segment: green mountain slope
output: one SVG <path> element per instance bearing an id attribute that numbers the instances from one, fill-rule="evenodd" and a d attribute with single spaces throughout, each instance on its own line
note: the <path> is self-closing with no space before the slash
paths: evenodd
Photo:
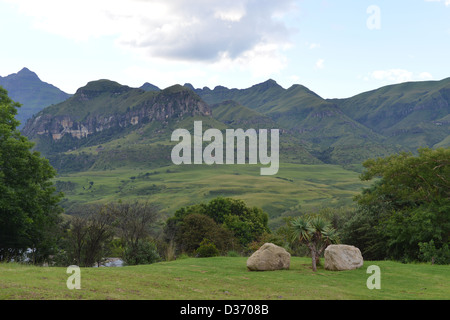
<path id="1" fill-rule="evenodd" d="M 24 126 L 26 122 L 32 115 L 37 113 L 46 107 L 63 101 L 69 98 L 71 95 L 64 92 L 52 85 L 41 81 L 35 73 L 26 68 L 24 68 L 17 73 L 9 75 L 5 77 L 0 77 L 0 86 L 4 87 L 8 92 L 9 96 L 15 101 L 21 103 L 22 107 L 18 111 L 17 119 L 21 122 L 20 129 Z"/>
<path id="2" fill-rule="evenodd" d="M 388 86 L 346 99 L 329 100 L 338 105 L 345 114 L 380 134 L 384 135 L 391 141 L 413 150 L 419 147 L 431 147 L 446 139 L 450 133 L 450 122 L 448 117 L 450 113 L 450 78 L 438 81 L 411 82 Z"/>
<path id="3" fill-rule="evenodd" d="M 265 104 L 266 102 L 271 101 L 283 94 L 285 90 L 273 80 L 269 80 L 263 83 L 257 84 L 247 89 L 231 89 L 221 86 L 217 86 L 212 90 L 206 87 L 202 89 L 195 89 L 195 92 L 201 96 L 203 100 L 209 104 L 216 104 L 223 101 L 232 100 L 236 101 L 243 105 L 252 109 L 258 110 L 258 107 Z"/>
<path id="4" fill-rule="evenodd" d="M 46 108 L 29 121 L 24 130 L 25 134 L 37 141 L 37 148 L 49 156 L 63 158 L 70 162 L 74 155 L 68 155 L 63 153 L 86 148 L 101 145 L 104 152 L 107 146 L 127 146 L 120 151 L 116 151 L 100 161 L 102 167 L 111 167 L 108 163 L 116 159 L 115 155 L 127 153 L 127 163 L 133 163 L 131 154 L 145 154 L 141 147 L 145 144 L 152 154 L 157 153 L 154 144 L 166 145 L 170 138 L 169 133 L 179 127 L 179 122 L 189 118 L 191 128 L 196 116 L 203 117 L 205 131 L 208 127 L 253 129 L 276 128 L 280 130 L 280 156 L 283 161 L 293 163 L 312 164 L 325 163 L 345 165 L 359 164 L 369 157 L 385 156 L 401 150 L 415 150 L 422 146 L 443 146 L 448 145 L 450 78 L 445 80 L 402 84 L 385 87 L 346 99 L 325 100 L 304 86 L 294 85 L 286 90 L 271 79 L 246 89 L 230 89 L 223 87 L 196 89 L 190 84 L 172 86 L 163 90 L 148 83 L 140 88 L 133 88 L 108 80 L 93 81 L 78 90 L 74 96 L 61 103 Z M 96 154 L 95 160 L 89 156 L 82 162 L 91 165 L 99 160 Z M 130 141 L 139 146 L 136 152 L 132 151 Z M 135 161 L 141 161 L 142 157 L 137 157 Z M 162 158 L 168 159 L 166 153 Z"/>
<path id="5" fill-rule="evenodd" d="M 212 116 L 216 119 L 229 125 L 232 127 L 241 128 L 239 127 L 253 128 L 257 129 L 262 128 L 277 128 L 277 124 L 269 117 L 265 115 L 254 110 L 244 106 L 239 103 L 232 100 L 228 100 L 220 103 L 215 104 L 211 105 L 212 112 Z"/>
<path id="6" fill-rule="evenodd" d="M 207 103 L 215 103 L 223 99 L 231 99 L 269 118 L 290 137 L 291 146 L 301 146 L 320 160 L 327 163 L 343 164 L 358 163 L 369 157 L 387 155 L 397 151 L 401 147 L 345 114 L 338 105 L 322 98 L 304 86 L 294 85 L 287 89 L 284 89 L 271 79 L 265 82 L 246 89 L 228 89 L 224 87 L 217 87 L 213 90 L 206 88 L 195 90 Z"/>

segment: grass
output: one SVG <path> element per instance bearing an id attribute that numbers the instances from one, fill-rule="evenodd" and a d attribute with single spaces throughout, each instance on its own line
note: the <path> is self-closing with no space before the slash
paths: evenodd
<path id="1" fill-rule="evenodd" d="M 420 264 L 404 264 L 388 261 L 365 261 L 364 266 L 357 270 L 334 272 L 319 268 L 317 272 L 312 272 L 310 258 L 292 257 L 290 270 L 263 272 L 251 272 L 246 270 L 246 257 L 217 257 L 213 258 L 190 258 L 147 265 L 116 268 L 81 268 L 81 290 L 67 290 L 66 281 L 70 275 L 66 273 L 66 268 L 29 266 L 11 263 L 7 264 L 0 264 L 0 299 L 13 300 L 184 300 L 409 300 L 444 300 L 450 297 L 450 266 L 444 266 Z M 366 283 L 369 276 L 366 272 L 368 265 L 378 265 L 381 271 L 381 289 L 368 290 Z"/>
<path id="2" fill-rule="evenodd" d="M 367 187 L 368 183 L 360 181 L 359 174 L 353 171 L 346 170 L 339 166 L 329 165 L 311 165 L 281 164 L 278 174 L 271 176 L 260 176 L 260 165 L 217 165 L 213 166 L 199 165 L 171 166 L 156 169 L 136 168 L 128 168 L 100 171 L 90 171 L 73 174 L 62 175 L 55 180 L 71 185 L 72 189 L 64 191 L 66 199 L 63 205 L 68 209 L 72 204 L 115 201 L 121 199 L 145 198 L 159 204 L 163 213 L 171 215 L 180 207 L 208 201 L 219 196 L 230 197 L 244 200 L 250 206 L 258 206 L 265 210 L 269 215 L 272 227 L 277 225 L 281 220 L 283 212 L 300 207 L 305 210 L 328 205 L 333 206 L 351 204 L 353 196 L 359 193 L 363 187 Z"/>

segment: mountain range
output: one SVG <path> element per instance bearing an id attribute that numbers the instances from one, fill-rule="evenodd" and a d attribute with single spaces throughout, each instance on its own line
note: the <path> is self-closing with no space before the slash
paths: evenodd
<path id="1" fill-rule="evenodd" d="M 17 73 L 2 77 L 0 75 L 0 85 L 7 90 L 9 95 L 13 100 L 21 103 L 23 105 L 19 109 L 16 118 L 21 122 L 20 129 L 24 126 L 26 120 L 46 107 L 66 100 L 72 95 L 66 93 L 54 86 L 39 79 L 38 75 L 27 68 L 24 68 Z"/>
<path id="2" fill-rule="evenodd" d="M 322 207 L 351 208 L 353 197 L 369 184 L 358 179 L 364 159 L 388 155 L 401 151 L 416 152 L 419 147 L 450 147 L 450 78 L 439 81 L 413 82 L 384 87 L 345 99 L 325 99 L 300 84 L 285 89 L 271 79 L 245 89 L 237 89 L 220 86 L 213 88 L 195 88 L 190 84 L 178 84 L 162 89 L 150 83 L 134 88 L 107 79 L 91 81 L 61 101 L 38 105 L 21 131 L 35 143 L 35 149 L 43 154 L 57 170 L 56 187 L 66 195 L 62 205 L 67 213 L 75 212 L 80 205 L 130 199 L 149 198 L 160 207 L 163 214 L 169 216 L 181 207 L 211 200 L 217 196 L 236 197 L 253 206 L 257 206 L 268 212 L 271 229 L 281 226 L 285 217 L 297 214 L 299 210 L 315 210 Z M 174 129 L 183 128 L 193 133 L 195 120 L 201 120 L 203 129 L 215 128 L 223 131 L 227 129 L 280 129 L 280 169 L 275 176 L 260 176 L 261 165 L 174 165 L 171 160 L 171 152 L 176 142 L 170 141 Z M 30 87 L 24 82 L 16 82 L 20 90 L 40 95 L 39 86 Z M 36 79 L 27 68 L 20 73 Z M 11 93 L 18 88 L 9 87 Z"/>
<path id="3" fill-rule="evenodd" d="M 170 133 L 177 128 L 192 130 L 194 119 L 203 119 L 204 128 L 213 127 L 222 130 L 229 128 L 280 128 L 280 160 L 289 163 L 316 164 L 323 163 L 337 164 L 351 167 L 370 157 L 385 156 L 402 150 L 415 152 L 419 147 L 448 147 L 450 143 L 450 78 L 439 81 L 409 82 L 384 87 L 344 99 L 325 99 L 303 86 L 297 84 L 285 89 L 271 79 L 245 89 L 230 89 L 223 86 L 195 88 L 190 83 L 174 85 L 163 90 L 148 82 L 139 88 L 134 88 L 109 80 L 92 81 L 72 95 L 67 94 L 53 86 L 40 81 L 36 74 L 25 68 L 16 74 L 0 79 L 0 84 L 4 84 L 13 99 L 27 106 L 21 114 L 22 119 L 28 116 L 28 120 L 23 128 L 23 133 L 36 142 L 36 148 L 49 158 L 54 166 L 63 171 L 78 170 L 87 170 L 91 168 L 115 168 L 124 164 L 143 161 L 143 155 L 147 155 L 146 161 L 152 166 L 159 166 L 170 161 Z"/>

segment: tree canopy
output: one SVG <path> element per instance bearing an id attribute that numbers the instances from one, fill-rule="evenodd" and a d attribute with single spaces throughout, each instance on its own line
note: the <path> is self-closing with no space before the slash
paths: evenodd
<path id="1" fill-rule="evenodd" d="M 179 251 L 191 252 L 198 248 L 203 240 L 207 239 L 213 242 L 220 251 L 235 250 L 237 246 L 246 248 L 251 242 L 259 240 L 263 234 L 269 233 L 268 222 L 268 215 L 262 209 L 255 207 L 249 207 L 241 200 L 219 197 L 212 200 L 208 203 L 204 203 L 181 208 L 175 212 L 174 216 L 168 219 L 166 225 L 165 232 L 167 240 L 173 240 L 177 245 Z"/>
<path id="2" fill-rule="evenodd" d="M 35 262 L 43 260 L 51 253 L 55 244 L 55 232 L 51 232 L 57 227 L 60 210 L 58 203 L 62 199 L 62 194 L 57 194 L 51 180 L 56 175 L 56 171 L 52 168 L 47 159 L 42 158 L 38 152 L 32 151 L 33 143 L 20 133 L 17 128 L 20 123 L 14 118 L 20 105 L 9 98 L 6 90 L 0 87 L 0 261 L 8 261 L 12 259 L 20 259 L 26 251 L 31 252 L 31 259 Z"/>
<path id="3" fill-rule="evenodd" d="M 367 160 L 364 164 L 366 170 L 360 177 L 364 180 L 376 180 L 372 187 L 366 190 L 356 197 L 359 209 L 355 216 L 347 223 L 346 241 L 351 242 L 360 247 L 367 258 L 374 259 L 390 258 L 406 261 L 423 260 L 425 256 L 433 260 L 438 259 L 445 263 L 449 263 L 449 253 L 448 249 L 450 229 L 450 148 L 442 148 L 434 150 L 425 148 L 418 150 L 417 157 L 410 153 L 402 153 L 383 158 Z M 431 250 L 436 254 L 430 256 Z"/>

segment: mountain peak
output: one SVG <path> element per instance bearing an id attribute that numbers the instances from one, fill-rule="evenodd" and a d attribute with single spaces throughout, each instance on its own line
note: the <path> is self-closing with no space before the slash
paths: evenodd
<path id="1" fill-rule="evenodd" d="M 148 82 L 146 82 L 139 88 L 145 91 L 159 91 L 162 90 L 158 87 Z"/>
<path id="2" fill-rule="evenodd" d="M 194 86 L 190 83 L 185 83 L 183 86 L 190 89 L 190 90 L 195 91 L 195 90 Z"/>
<path id="3" fill-rule="evenodd" d="M 276 81 L 272 79 L 268 79 L 268 80 L 259 84 L 254 85 L 253 88 L 257 88 L 263 91 L 265 91 L 272 88 L 283 89 Z"/>
<path id="4" fill-rule="evenodd" d="M 262 82 L 269 85 L 274 85 L 278 86 L 278 84 L 275 80 L 271 79 L 266 80 L 268 81 Z"/>
<path id="5" fill-rule="evenodd" d="M 196 95 L 196 93 L 188 87 L 180 85 L 181 84 L 177 84 L 166 88 L 160 92 L 164 93 L 162 94 L 174 94 L 182 92 L 186 92 L 191 93 Z"/>
<path id="6" fill-rule="evenodd" d="M 24 67 L 14 76 L 22 78 L 35 79 L 40 80 L 37 74 L 34 72 L 25 67 Z M 13 76 L 12 74 L 11 76 Z"/>
<path id="7" fill-rule="evenodd" d="M 17 73 L 34 73 L 26 67 L 24 67 Z"/>
<path id="8" fill-rule="evenodd" d="M 106 91 L 110 92 L 111 91 L 115 91 L 118 89 L 122 88 L 126 88 L 128 86 L 124 86 L 114 81 L 109 80 L 105 79 L 99 79 L 101 80 L 92 81 L 88 82 L 84 87 L 78 89 L 77 92 L 80 91 Z"/>

